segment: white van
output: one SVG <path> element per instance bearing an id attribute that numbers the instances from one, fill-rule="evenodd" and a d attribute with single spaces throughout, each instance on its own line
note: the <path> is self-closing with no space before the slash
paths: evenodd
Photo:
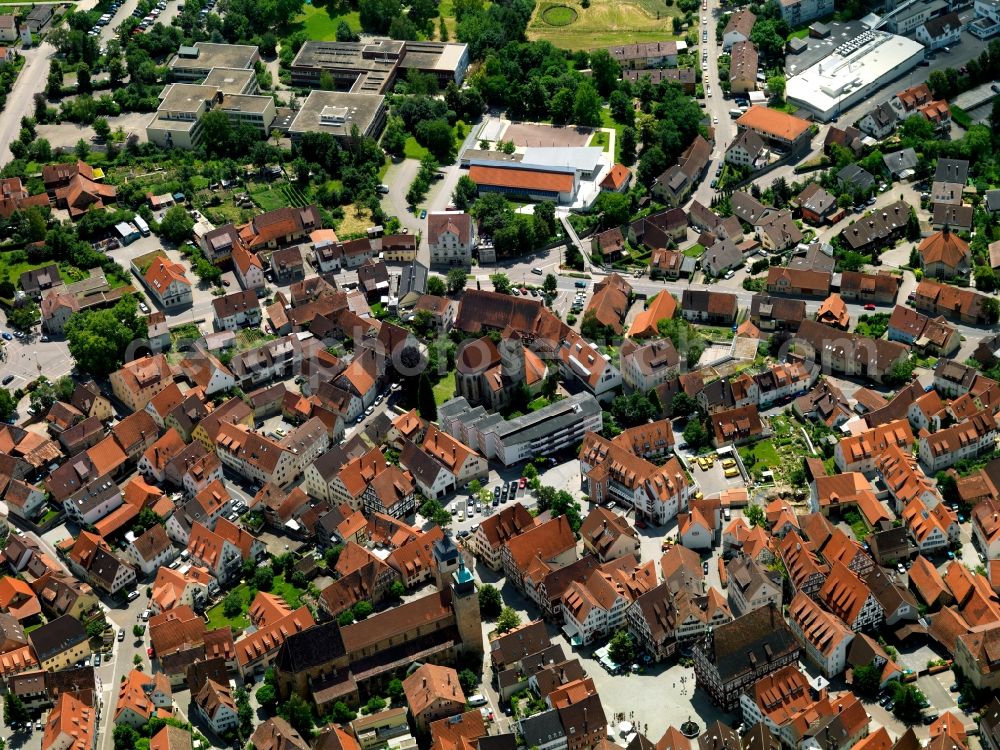
<path id="1" fill-rule="evenodd" d="M 486 698 L 481 694 L 477 694 L 470 696 L 467 702 L 469 706 L 474 707 L 482 706 L 486 704 Z"/>

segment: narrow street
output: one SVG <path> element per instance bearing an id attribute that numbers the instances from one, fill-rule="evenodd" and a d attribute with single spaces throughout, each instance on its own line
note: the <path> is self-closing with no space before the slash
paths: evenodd
<path id="1" fill-rule="evenodd" d="M 10 149 L 10 144 L 17 139 L 20 133 L 21 119 L 32 114 L 34 110 L 34 94 L 44 91 L 49 69 L 49 63 L 57 50 L 47 42 L 42 42 L 37 48 L 21 51 L 26 61 L 8 97 L 0 121 L 0 166 L 5 165 L 13 158 Z"/>

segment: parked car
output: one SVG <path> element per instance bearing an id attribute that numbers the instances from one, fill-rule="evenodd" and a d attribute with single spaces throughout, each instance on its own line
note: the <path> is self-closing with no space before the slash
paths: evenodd
<path id="1" fill-rule="evenodd" d="M 868 311 L 872 311 L 876 309 L 876 306 L 872 303 L 868 303 L 864 305 L 864 309 Z"/>
<path id="2" fill-rule="evenodd" d="M 125 630 L 123 629 L 119 629 L 117 635 L 117 640 L 120 642 L 124 641 L 125 637 Z"/>

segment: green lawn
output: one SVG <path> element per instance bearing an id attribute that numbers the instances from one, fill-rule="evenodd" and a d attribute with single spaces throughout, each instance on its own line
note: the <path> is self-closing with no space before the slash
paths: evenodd
<path id="1" fill-rule="evenodd" d="M 786 41 L 790 41 L 794 38 L 807 38 L 809 35 L 809 28 L 807 27 L 792 32 L 788 35 Z"/>
<path id="2" fill-rule="evenodd" d="M 250 622 L 245 614 L 257 592 L 252 584 L 244 582 L 232 590 L 238 593 L 243 603 L 243 611 L 235 617 L 227 618 L 223 613 L 223 602 L 221 601 L 206 612 L 207 620 L 206 629 L 210 630 L 222 627 L 228 627 L 236 630 L 249 628 Z M 274 578 L 271 593 L 281 597 L 290 608 L 297 609 L 302 605 L 302 597 L 305 592 L 285 580 L 282 574 Z"/>
<path id="3" fill-rule="evenodd" d="M 420 160 L 429 153 L 428 150 L 419 144 L 412 135 L 406 138 L 404 153 L 405 158 Z"/>
<path id="4" fill-rule="evenodd" d="M 749 456 L 752 455 L 756 457 L 756 462 L 754 466 L 761 464 L 765 465 L 769 468 L 776 468 L 781 465 L 781 460 L 771 440 L 770 439 L 757 442 L 753 444 L 740 447 L 739 450 L 741 457 L 746 463 Z"/>
<path id="5" fill-rule="evenodd" d="M 353 31 L 360 32 L 361 28 L 358 11 L 354 11 L 338 15 L 330 15 L 328 8 L 305 5 L 302 13 L 288 29 L 289 35 L 304 30 L 309 40 L 329 41 L 335 40 L 337 27 L 342 20 L 347 22 Z"/>
<path id="6" fill-rule="evenodd" d="M 530 412 L 538 411 L 551 403 L 544 397 L 541 396 L 528 403 L 528 408 Z"/>
<path id="7" fill-rule="evenodd" d="M 601 130 L 594 133 L 588 145 L 591 146 L 597 146 L 601 147 L 603 151 L 608 152 L 610 149 L 610 138 L 608 132 Z"/>
<path id="8" fill-rule="evenodd" d="M 700 244 L 695 244 L 688 248 L 683 251 L 683 254 L 688 257 L 696 258 L 700 258 L 705 252 L 705 247 Z"/>
<path id="9" fill-rule="evenodd" d="M 263 187 L 251 189 L 250 194 L 255 203 L 264 211 L 271 211 L 288 206 L 289 202 L 287 195 L 278 186 L 272 187 Z"/>
<path id="10" fill-rule="evenodd" d="M 26 260 L 18 262 L 11 262 L 12 252 L 0 253 L 0 281 L 7 280 L 17 286 L 21 273 L 50 265 L 51 261 L 47 261 L 39 263 L 31 263 Z M 69 266 L 65 264 L 59 264 L 61 277 L 64 283 L 69 284 L 87 276 L 81 276 L 77 273 L 68 271 Z"/>
<path id="11" fill-rule="evenodd" d="M 455 391 L 455 375 L 453 371 L 443 377 L 433 388 L 436 405 L 440 405 L 454 397 Z"/>
<path id="12" fill-rule="evenodd" d="M 602 108 L 601 113 L 602 121 L 601 126 L 607 128 L 613 128 L 616 134 L 615 141 L 615 152 L 614 157 L 616 162 L 620 162 L 622 130 L 624 126 L 614 121 L 611 116 L 609 108 Z"/>
<path id="13" fill-rule="evenodd" d="M 250 622 L 246 615 L 246 611 L 250 600 L 246 598 L 249 592 L 245 587 L 245 583 L 235 589 L 240 594 L 243 599 L 243 612 L 238 616 L 231 618 L 227 618 L 223 612 L 223 602 L 221 601 L 206 612 L 207 619 L 206 626 L 206 630 L 214 630 L 220 628 L 229 628 L 235 631 L 248 629 Z"/>

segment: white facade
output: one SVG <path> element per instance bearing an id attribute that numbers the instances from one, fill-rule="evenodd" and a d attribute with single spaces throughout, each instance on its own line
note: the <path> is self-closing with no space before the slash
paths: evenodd
<path id="1" fill-rule="evenodd" d="M 981 39 L 988 39 L 1000 32 L 1000 0 L 975 0 L 975 12 L 976 18 L 966 26 L 968 32 Z"/>
<path id="2" fill-rule="evenodd" d="M 961 37 L 961 25 L 950 26 L 942 30 L 940 36 L 932 36 L 924 23 L 917 27 L 916 32 L 916 39 L 932 50 L 935 50 L 958 43 Z"/>
<path id="3" fill-rule="evenodd" d="M 834 14 L 834 0 L 784 0 L 779 3 L 782 19 L 794 28 L 810 22 Z"/>

